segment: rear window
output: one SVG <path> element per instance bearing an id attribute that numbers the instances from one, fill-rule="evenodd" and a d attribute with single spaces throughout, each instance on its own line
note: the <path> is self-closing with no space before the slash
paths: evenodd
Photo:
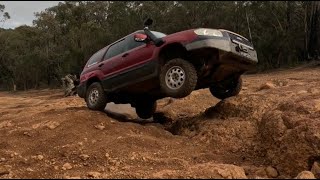
<path id="1" fill-rule="evenodd" d="M 106 47 L 102 49 L 97 52 L 91 56 L 91 57 L 88 61 L 87 65 L 88 67 L 93 65 L 97 63 L 102 60 L 102 58 L 106 50 Z"/>

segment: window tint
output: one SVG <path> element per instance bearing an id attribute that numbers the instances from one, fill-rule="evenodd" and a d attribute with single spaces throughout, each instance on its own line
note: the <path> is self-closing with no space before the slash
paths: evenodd
<path id="1" fill-rule="evenodd" d="M 126 40 L 126 44 L 127 48 L 126 46 L 126 51 L 128 51 L 137 47 L 141 46 L 145 44 L 145 42 L 138 42 L 134 40 L 134 35 L 131 35 L 127 37 Z"/>
<path id="2" fill-rule="evenodd" d="M 88 62 L 88 66 L 90 66 L 94 64 L 95 64 L 101 60 L 106 50 L 106 47 L 102 49 L 97 52 L 93 55 L 91 57 Z"/>
<path id="3" fill-rule="evenodd" d="M 125 41 L 124 39 L 120 41 L 115 44 L 112 45 L 108 50 L 104 57 L 104 61 L 105 60 L 120 54 L 126 51 Z"/>

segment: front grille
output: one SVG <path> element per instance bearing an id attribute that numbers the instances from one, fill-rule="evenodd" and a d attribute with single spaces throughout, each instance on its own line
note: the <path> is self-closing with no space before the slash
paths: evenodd
<path id="1" fill-rule="evenodd" d="M 237 41 L 248 46 L 253 47 L 252 43 L 249 41 L 245 39 L 244 38 L 230 32 L 228 32 L 228 34 L 232 41 Z"/>

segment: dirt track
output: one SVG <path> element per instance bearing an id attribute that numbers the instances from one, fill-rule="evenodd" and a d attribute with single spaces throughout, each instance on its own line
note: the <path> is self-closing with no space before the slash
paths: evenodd
<path id="1" fill-rule="evenodd" d="M 47 90 L 12 93 L 0 92 L 0 178 L 160 178 L 256 178 L 261 177 L 288 178 L 297 176 L 301 171 L 310 170 L 314 161 L 320 160 L 320 67 L 312 67 L 273 72 L 265 74 L 244 76 L 244 85 L 240 95 L 233 97 L 221 102 L 212 96 L 207 89 L 196 91 L 184 99 L 175 100 L 171 103 L 166 99 L 158 101 L 158 105 L 156 118 L 161 118 L 167 122 L 163 124 L 153 124 L 152 120 L 144 121 L 139 120 L 130 106 L 109 104 L 104 112 L 89 111 L 82 98 L 76 97 L 63 97 L 63 92 L 56 90 Z"/>

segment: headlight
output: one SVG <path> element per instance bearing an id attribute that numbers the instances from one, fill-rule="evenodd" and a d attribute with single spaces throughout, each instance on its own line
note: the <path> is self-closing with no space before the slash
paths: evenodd
<path id="1" fill-rule="evenodd" d="M 201 29 L 197 29 L 194 31 L 197 35 L 201 35 L 212 36 L 223 37 L 223 35 L 221 31 L 213 29 L 199 28 Z"/>

